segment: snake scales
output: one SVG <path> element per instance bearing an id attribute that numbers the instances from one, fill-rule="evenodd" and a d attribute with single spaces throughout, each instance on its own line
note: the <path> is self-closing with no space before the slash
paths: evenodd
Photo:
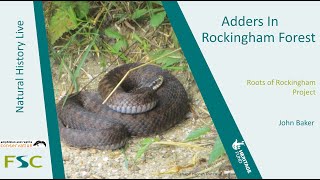
<path id="1" fill-rule="evenodd" d="M 61 139 L 68 145 L 83 148 L 118 149 L 125 145 L 130 136 L 145 136 L 162 132 L 172 127 L 184 119 L 186 114 L 189 110 L 188 99 L 187 94 L 182 84 L 172 75 L 166 70 L 162 70 L 159 66 L 147 65 L 131 72 L 112 95 L 105 105 L 101 104 L 104 100 L 123 77 L 128 70 L 138 66 L 138 62 L 119 66 L 108 72 L 99 83 L 98 92 L 94 91 L 84 91 L 70 96 L 63 106 L 63 99 L 57 104 L 57 108 Z M 154 84 L 159 78 L 161 77 L 161 85 L 153 89 Z"/>

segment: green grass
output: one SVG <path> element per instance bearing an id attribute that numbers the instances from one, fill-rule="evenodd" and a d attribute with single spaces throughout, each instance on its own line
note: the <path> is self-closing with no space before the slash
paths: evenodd
<path id="1" fill-rule="evenodd" d="M 64 73 L 68 74 L 70 87 L 69 93 L 79 90 L 78 78 L 82 75 L 80 70 L 84 67 L 85 62 L 97 59 L 100 63 L 102 70 L 107 68 L 111 64 L 118 64 L 134 62 L 147 62 L 153 59 L 158 59 L 154 63 L 159 65 L 165 69 L 173 71 L 184 71 L 189 69 L 181 50 L 167 56 L 162 57 L 163 55 L 180 48 L 175 35 L 169 23 L 164 10 L 160 1 L 138 2 L 125 2 L 125 1 L 111 2 L 100 1 L 90 2 L 86 1 L 80 2 L 61 1 L 63 2 L 45 2 L 44 6 L 50 50 L 51 64 L 59 64 L 59 77 Z"/>
<path id="2" fill-rule="evenodd" d="M 192 143 L 193 142 L 195 142 L 202 139 L 200 138 L 213 130 L 208 126 L 205 126 L 194 130 L 190 132 L 183 142 L 160 141 L 159 139 L 155 138 L 145 138 L 140 141 L 135 159 L 134 160 L 135 162 L 139 160 L 147 151 L 150 147 L 152 145 L 159 145 L 174 146 L 184 148 L 193 148 L 199 150 L 206 150 L 206 148 L 201 145 Z M 219 137 L 215 138 L 215 142 L 209 157 L 208 163 L 209 165 L 213 163 L 219 159 L 219 158 L 225 154 L 225 151 L 222 143 Z M 203 146 L 207 146 L 206 144 Z"/>

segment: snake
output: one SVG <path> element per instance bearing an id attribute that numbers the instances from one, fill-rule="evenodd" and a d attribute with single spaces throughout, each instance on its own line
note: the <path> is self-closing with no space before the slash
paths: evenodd
<path id="1" fill-rule="evenodd" d="M 189 111 L 189 104 L 187 92 L 181 82 L 173 75 L 168 71 L 156 65 L 149 64 L 136 68 L 142 63 L 129 63 L 118 66 L 107 72 L 99 82 L 97 90 L 86 90 L 71 94 L 66 98 L 62 98 L 57 104 L 57 110 L 61 141 L 72 147 L 83 148 L 110 149 L 115 150 L 124 147 L 127 143 L 130 137 L 144 137 L 161 133 L 171 128 L 185 119 L 186 115 Z M 135 71 L 127 72 L 135 67 Z M 109 96 L 105 104 L 102 102 Z"/>

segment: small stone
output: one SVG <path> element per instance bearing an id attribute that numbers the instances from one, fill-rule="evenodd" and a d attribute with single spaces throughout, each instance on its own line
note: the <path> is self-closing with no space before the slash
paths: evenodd
<path id="1" fill-rule="evenodd" d="M 191 119 L 193 117 L 193 113 L 189 112 L 186 114 L 186 117 L 187 119 Z"/>
<path id="2" fill-rule="evenodd" d="M 133 165 L 131 169 L 133 171 L 140 171 L 141 170 L 138 166 L 134 165 Z"/>
<path id="3" fill-rule="evenodd" d="M 88 151 L 82 151 L 80 154 L 80 156 L 84 157 L 88 156 Z"/>
<path id="4" fill-rule="evenodd" d="M 104 161 L 106 162 L 110 159 L 108 157 L 104 157 L 103 160 Z"/>
<path id="5" fill-rule="evenodd" d="M 99 176 L 97 175 L 93 175 L 89 178 L 92 179 L 103 179 Z"/>
<path id="6" fill-rule="evenodd" d="M 81 173 L 82 178 L 83 177 L 87 177 L 88 173 L 89 172 L 83 171 Z"/>
<path id="7" fill-rule="evenodd" d="M 97 150 L 95 149 L 93 149 L 89 152 L 92 154 L 96 154 L 97 152 Z"/>
<path id="8" fill-rule="evenodd" d="M 69 161 L 70 160 L 69 156 L 63 156 L 63 160 L 65 161 Z"/>

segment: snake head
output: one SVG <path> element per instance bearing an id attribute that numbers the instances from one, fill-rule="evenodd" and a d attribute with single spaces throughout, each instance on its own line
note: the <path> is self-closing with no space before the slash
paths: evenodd
<path id="1" fill-rule="evenodd" d="M 158 78 L 150 83 L 149 87 L 153 89 L 154 90 L 156 90 L 163 84 L 164 78 L 163 76 L 159 75 Z"/>

